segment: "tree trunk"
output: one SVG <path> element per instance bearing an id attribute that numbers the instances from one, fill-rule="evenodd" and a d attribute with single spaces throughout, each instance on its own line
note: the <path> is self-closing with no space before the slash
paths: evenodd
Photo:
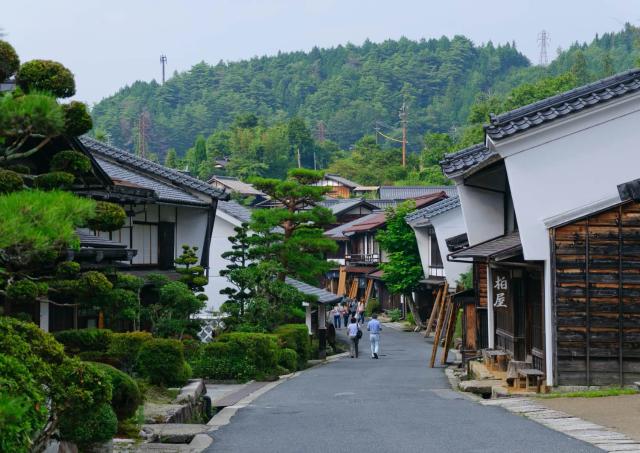
<path id="1" fill-rule="evenodd" d="M 421 318 L 416 305 L 413 299 L 413 293 L 405 294 L 405 300 L 413 316 L 416 326 L 420 327 L 421 329 L 425 328 L 425 324 Z"/>

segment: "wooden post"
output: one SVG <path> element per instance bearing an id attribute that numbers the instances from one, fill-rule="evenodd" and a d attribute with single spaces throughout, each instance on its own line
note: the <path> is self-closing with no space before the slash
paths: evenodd
<path id="1" fill-rule="evenodd" d="M 98 324 L 98 328 L 100 329 L 104 329 L 104 314 L 102 310 L 101 309 L 99 313 Z"/>
<path id="2" fill-rule="evenodd" d="M 432 311 L 428 320 L 426 330 L 424 336 L 428 337 L 431 332 L 433 328 L 433 323 L 437 318 L 438 313 L 443 300 L 444 290 L 446 287 L 446 282 L 445 285 L 440 287 L 437 294 Z"/>
<path id="3" fill-rule="evenodd" d="M 344 295 L 346 292 L 346 267 L 341 265 L 339 273 L 339 278 L 337 291 L 337 295 L 340 296 Z"/>
<path id="4" fill-rule="evenodd" d="M 372 290 L 373 283 L 373 279 L 368 279 L 364 299 L 364 303 L 366 307 L 366 303 L 367 304 L 371 294 Z"/>
<path id="5" fill-rule="evenodd" d="M 447 328 L 445 336 L 445 340 L 443 348 L 443 353 L 441 357 L 441 364 L 446 364 L 446 360 L 448 355 L 448 351 L 452 340 L 452 337 L 455 331 L 455 328 L 459 312 L 458 304 L 456 302 L 452 301 L 450 305 L 451 309 L 450 316 L 447 324 Z"/>
<path id="6" fill-rule="evenodd" d="M 438 345 L 439 344 L 446 313 L 448 308 L 449 302 L 450 297 L 447 296 L 442 307 L 441 307 L 436 328 L 434 339 L 433 347 L 430 362 L 430 367 L 432 368 L 434 367 L 437 353 Z"/>

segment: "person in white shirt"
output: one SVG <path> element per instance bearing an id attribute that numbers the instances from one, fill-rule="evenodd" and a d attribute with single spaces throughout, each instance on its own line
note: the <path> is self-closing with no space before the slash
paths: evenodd
<path id="1" fill-rule="evenodd" d="M 382 331 L 382 327 L 380 323 L 377 318 L 377 314 L 373 314 L 372 317 L 367 326 L 367 330 L 369 331 L 369 335 L 371 350 L 371 358 L 378 359 L 379 346 L 380 338 L 380 332 Z"/>
<path id="2" fill-rule="evenodd" d="M 350 318 L 350 323 L 347 327 L 347 332 L 349 337 L 350 343 L 350 352 L 351 358 L 358 358 L 358 344 L 360 337 L 362 333 L 355 317 Z"/>

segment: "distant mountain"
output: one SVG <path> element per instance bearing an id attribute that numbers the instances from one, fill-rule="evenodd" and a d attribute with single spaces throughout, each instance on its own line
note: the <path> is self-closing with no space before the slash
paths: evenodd
<path id="1" fill-rule="evenodd" d="M 382 132 L 398 136 L 398 111 L 404 100 L 409 106 L 409 140 L 411 151 L 421 149 L 423 134 L 427 132 L 448 132 L 465 123 L 471 106 L 480 93 L 506 93 L 519 84 L 562 73 L 582 64 L 583 77 L 589 80 L 634 66 L 638 58 L 638 28 L 627 25 L 623 31 L 598 36 L 589 44 L 575 44 L 560 53 L 547 68 L 535 66 L 510 43 L 496 46 L 490 42 L 479 46 L 462 36 L 415 41 L 404 38 L 377 43 L 367 41 L 361 46 L 349 44 L 328 49 L 313 48 L 310 52 L 294 52 L 236 62 L 212 65 L 202 62 L 183 73 L 176 73 L 163 85 L 153 82 L 136 82 L 98 103 L 92 111 L 96 126 L 109 134 L 113 143 L 132 150 L 137 146 L 141 125 L 148 149 L 163 155 L 168 148 L 176 148 L 180 156 L 192 145 L 198 134 L 208 135 L 215 130 L 228 127 L 239 114 L 252 112 L 268 123 L 280 122 L 295 115 L 303 117 L 311 128 L 346 149 L 364 135 L 372 133 L 378 120 Z"/>

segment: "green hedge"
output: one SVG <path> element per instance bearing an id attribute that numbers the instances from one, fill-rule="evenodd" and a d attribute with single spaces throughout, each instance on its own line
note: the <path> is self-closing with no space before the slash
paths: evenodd
<path id="1" fill-rule="evenodd" d="M 109 365 L 101 363 L 94 363 L 99 369 L 103 371 L 109 376 L 113 388 L 111 401 L 111 405 L 119 421 L 123 421 L 135 415 L 139 406 L 143 403 L 143 398 L 137 383 L 127 374 Z"/>
<path id="2" fill-rule="evenodd" d="M 112 340 L 113 334 L 111 330 L 107 329 L 88 328 L 90 329 L 67 330 L 54 333 L 55 339 L 64 345 L 65 351 L 70 354 L 77 354 L 90 351 L 95 352 L 107 352 Z"/>
<path id="3" fill-rule="evenodd" d="M 272 376 L 276 374 L 278 343 L 276 335 L 257 333 L 243 333 L 235 332 L 221 335 L 217 341 L 228 344 L 229 349 L 229 353 L 231 357 L 237 359 L 246 358 L 248 363 L 252 364 L 256 371 L 256 378 L 263 378 Z"/>
<path id="4" fill-rule="evenodd" d="M 246 357 L 231 357 L 230 346 L 226 343 L 215 341 L 202 346 L 199 350 L 197 354 L 191 356 L 190 363 L 193 369 L 194 376 L 202 378 L 217 380 L 235 380 L 244 382 L 254 378 L 257 374 L 255 368 Z"/>
<path id="5" fill-rule="evenodd" d="M 116 433 L 118 420 L 110 404 L 103 403 L 93 410 L 89 410 L 74 417 L 70 417 L 62 419 L 60 425 L 60 433 L 63 439 L 72 441 L 80 447 L 80 451 L 89 451 L 89 446 L 93 444 L 102 443 L 111 440 Z"/>
<path id="6" fill-rule="evenodd" d="M 141 348 L 139 354 L 136 367 L 141 376 L 149 379 L 152 384 L 170 386 L 184 384 L 190 376 L 190 369 L 184 359 L 183 345 L 180 341 L 167 339 L 153 339 L 144 343 Z"/>
<path id="7" fill-rule="evenodd" d="M 283 348 L 278 351 L 278 364 L 285 369 L 291 372 L 298 370 L 298 355 L 295 350 L 287 348 Z"/>
<path id="8" fill-rule="evenodd" d="M 128 373 L 132 372 L 138 359 L 142 346 L 153 339 L 152 333 L 146 332 L 127 332 L 125 333 L 114 333 L 107 351 L 108 356 L 114 360 L 118 367 Z"/>
<path id="9" fill-rule="evenodd" d="M 311 357 L 312 352 L 308 329 L 306 324 L 288 324 L 281 326 L 275 330 L 274 334 L 277 335 L 281 343 L 282 347 L 294 350 L 297 355 L 297 365 L 298 369 L 302 369 L 306 367 L 307 362 Z"/>

